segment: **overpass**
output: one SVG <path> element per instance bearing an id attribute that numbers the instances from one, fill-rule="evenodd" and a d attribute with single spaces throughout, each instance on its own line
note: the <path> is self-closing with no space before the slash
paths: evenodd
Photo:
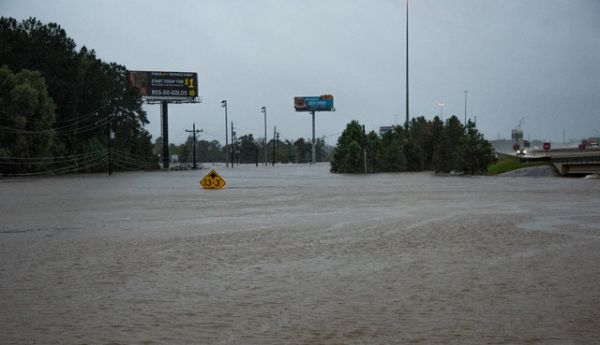
<path id="1" fill-rule="evenodd" d="M 600 174 L 600 148 L 587 148 L 583 150 L 575 148 L 564 148 L 562 149 L 554 149 L 546 151 L 533 151 L 524 159 L 531 160 L 549 160 L 557 171 L 562 176 L 577 175 Z"/>

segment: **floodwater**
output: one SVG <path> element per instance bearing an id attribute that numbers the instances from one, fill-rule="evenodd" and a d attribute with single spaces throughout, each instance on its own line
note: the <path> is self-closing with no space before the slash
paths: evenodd
<path id="1" fill-rule="evenodd" d="M 274 167 L 215 167 L 228 183 L 224 190 L 202 190 L 198 182 L 208 170 L 173 172 L 144 172 L 23 179 L 0 179 L 0 344 L 407 344 L 597 344 L 600 332 L 600 180 L 547 177 L 460 177 L 415 173 L 364 175 L 330 175 L 327 164 L 312 166 L 281 165 Z"/>

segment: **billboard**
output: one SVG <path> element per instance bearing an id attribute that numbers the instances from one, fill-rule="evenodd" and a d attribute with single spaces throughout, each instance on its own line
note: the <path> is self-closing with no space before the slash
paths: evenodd
<path id="1" fill-rule="evenodd" d="M 129 71 L 129 80 L 132 86 L 136 87 L 143 99 L 148 100 L 175 101 L 192 101 L 198 96 L 197 85 L 197 73 L 193 72 L 171 72 L 149 71 Z"/>
<path id="2" fill-rule="evenodd" d="M 295 97 L 294 98 L 294 107 L 296 111 L 305 111 L 309 112 L 316 111 L 334 111 L 333 102 L 333 95 L 323 95 L 321 96 Z"/>

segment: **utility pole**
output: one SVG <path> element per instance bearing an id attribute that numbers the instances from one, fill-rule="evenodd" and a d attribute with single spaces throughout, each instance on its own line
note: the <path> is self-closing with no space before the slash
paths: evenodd
<path id="1" fill-rule="evenodd" d="M 275 165 L 275 158 L 276 140 L 277 133 L 276 130 L 276 126 L 274 126 L 274 130 L 273 145 L 272 163 L 273 168 Z"/>
<path id="2" fill-rule="evenodd" d="M 261 109 L 261 111 L 264 115 L 264 165 L 267 166 L 267 113 L 266 106 L 262 106 Z"/>
<path id="3" fill-rule="evenodd" d="M 234 165 L 234 155 L 235 149 L 234 145 L 235 141 L 235 134 L 234 130 L 233 121 L 231 121 L 231 125 L 232 141 L 231 159 L 231 166 L 233 169 Z"/>
<path id="4" fill-rule="evenodd" d="M 108 125 L 107 146 L 107 152 L 108 150 L 107 159 L 107 170 L 108 176 L 112 176 L 112 171 L 111 150 L 111 138 L 112 134 L 111 121 L 111 114 L 108 114 L 108 122 L 107 127 Z"/>
<path id="5" fill-rule="evenodd" d="M 226 167 L 230 166 L 229 165 L 229 155 L 228 136 L 228 130 L 227 126 L 228 122 L 227 117 L 227 100 L 222 100 L 221 103 L 222 107 L 224 107 L 225 111 L 225 124 L 226 144 L 226 152 L 225 156 L 226 160 Z"/>
<path id="6" fill-rule="evenodd" d="M 191 131 L 186 129 L 185 131 L 189 133 L 193 133 L 193 168 L 195 171 L 196 167 L 196 134 L 199 133 L 203 132 L 203 130 L 202 129 L 196 130 L 195 125 L 195 123 L 193 123 L 193 128 Z"/>

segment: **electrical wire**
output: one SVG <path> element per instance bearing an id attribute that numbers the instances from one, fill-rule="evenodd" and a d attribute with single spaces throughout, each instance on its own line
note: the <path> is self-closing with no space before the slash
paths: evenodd
<path id="1" fill-rule="evenodd" d="M 80 158 L 88 156 L 93 155 L 99 152 L 106 152 L 106 150 L 101 150 L 103 151 L 98 151 L 90 152 L 82 154 L 78 154 L 63 156 L 57 156 L 35 157 L 0 157 L 0 160 L 45 160 L 64 159 L 68 160 L 74 158 Z"/>
<path id="2" fill-rule="evenodd" d="M 0 125 L 0 133 L 23 134 L 46 134 L 65 135 L 78 134 L 88 132 L 95 129 L 105 126 L 108 121 L 108 118 L 104 118 L 94 123 L 85 125 L 81 127 L 71 129 L 59 130 L 54 129 L 35 131 L 19 129 L 14 128 Z"/>
<path id="3" fill-rule="evenodd" d="M 31 173 L 7 174 L 0 174 L 0 176 L 18 177 L 33 176 L 50 175 L 65 174 L 74 172 L 79 171 L 83 169 L 87 170 L 88 169 L 95 168 L 106 164 L 107 153 L 97 156 L 99 157 L 93 157 L 86 160 L 77 164 L 66 167 L 59 168 L 47 170 Z"/>
<path id="4" fill-rule="evenodd" d="M 18 160 L 12 160 L 10 157 L 3 159 L 0 158 L 0 165 L 45 165 L 58 164 L 73 163 L 80 160 L 97 157 L 103 155 L 107 153 L 106 151 L 98 151 L 96 152 L 87 154 L 79 156 L 79 157 L 63 159 L 50 159 L 30 160 L 26 160 L 22 159 Z"/>

